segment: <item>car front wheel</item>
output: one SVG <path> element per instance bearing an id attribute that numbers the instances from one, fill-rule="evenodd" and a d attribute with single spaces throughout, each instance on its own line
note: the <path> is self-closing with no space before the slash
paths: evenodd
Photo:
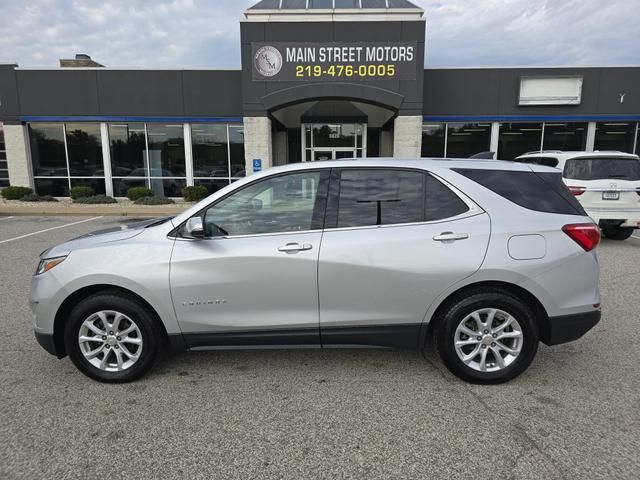
<path id="1" fill-rule="evenodd" d="M 494 384 L 506 382 L 521 374 L 531 363 L 537 351 L 539 336 L 533 313 L 527 305 L 516 297 L 506 292 L 496 291 L 494 292 L 477 292 L 465 298 L 461 298 L 447 306 L 438 321 L 438 328 L 436 334 L 436 344 L 441 357 L 446 367 L 455 375 L 471 383 Z"/>
<path id="2" fill-rule="evenodd" d="M 120 383 L 134 380 L 148 371 L 154 363 L 157 356 L 159 345 L 159 335 L 153 318 L 135 298 L 116 292 L 105 292 L 86 298 L 73 308 L 67 322 L 65 330 L 65 346 L 70 358 L 77 368 L 86 375 L 96 380 L 111 383 Z"/>

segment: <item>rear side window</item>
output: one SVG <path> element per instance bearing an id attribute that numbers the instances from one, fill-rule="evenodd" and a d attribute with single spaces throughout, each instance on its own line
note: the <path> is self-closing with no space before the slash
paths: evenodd
<path id="1" fill-rule="evenodd" d="M 528 158 L 517 159 L 516 161 L 520 163 L 533 164 L 541 165 L 556 168 L 559 162 L 556 158 L 548 157 L 526 157 Z"/>
<path id="2" fill-rule="evenodd" d="M 340 188 L 338 204 L 337 227 L 350 227 L 418 222 L 423 219 L 423 188 L 424 176 L 419 172 L 395 170 L 345 170 L 341 171 Z"/>
<path id="3" fill-rule="evenodd" d="M 640 161 L 632 158 L 613 158 L 600 157 L 596 158 L 579 158 L 567 160 L 564 169 L 564 177 L 569 179 L 584 180 L 613 179 L 619 179 L 635 181 L 640 180 Z"/>
<path id="4" fill-rule="evenodd" d="M 425 172 L 394 169 L 345 169 L 340 172 L 339 190 L 333 193 L 337 198 L 336 217 L 334 221 L 328 214 L 327 227 L 353 227 L 411 223 L 438 220 L 455 216 L 467 211 L 468 207 L 460 198 L 441 182 Z"/>
<path id="5" fill-rule="evenodd" d="M 425 175 L 426 180 L 425 221 L 433 221 L 453 217 L 462 214 L 469 210 L 468 206 L 454 193 L 448 187 L 438 180 L 430 175 Z"/>
<path id="6" fill-rule="evenodd" d="M 584 211 L 578 202 L 570 193 L 564 184 L 560 173 L 544 173 L 498 170 L 470 169 L 452 169 L 458 173 L 474 181 L 516 204 L 520 206 L 531 210 L 551 213 L 577 215 L 585 215 Z"/>

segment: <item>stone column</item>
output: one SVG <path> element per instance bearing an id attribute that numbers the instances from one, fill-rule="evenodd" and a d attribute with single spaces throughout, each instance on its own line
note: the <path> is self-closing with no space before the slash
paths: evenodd
<path id="1" fill-rule="evenodd" d="M 421 154 L 422 116 L 397 116 L 394 122 L 394 132 L 393 157 L 420 157 Z"/>
<path id="2" fill-rule="evenodd" d="M 5 140 L 8 170 L 10 185 L 17 186 L 34 187 L 29 143 L 28 128 L 24 125 L 5 125 L 3 126 Z"/>
<path id="3" fill-rule="evenodd" d="M 246 175 L 254 174 L 253 165 L 253 159 L 260 159 L 262 162 L 262 170 L 272 167 L 272 145 L 271 122 L 268 117 L 244 117 L 243 121 L 244 125 L 244 139 L 245 155 Z"/>

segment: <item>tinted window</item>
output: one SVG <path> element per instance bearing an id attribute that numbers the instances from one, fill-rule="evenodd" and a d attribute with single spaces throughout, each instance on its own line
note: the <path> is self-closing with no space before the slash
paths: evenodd
<path id="1" fill-rule="evenodd" d="M 354 169 L 341 171 L 340 188 L 338 206 L 337 227 L 351 227 L 419 222 L 423 220 L 423 190 L 424 175 L 419 172 L 374 169 L 370 170 L 358 170 Z"/>
<path id="2" fill-rule="evenodd" d="M 324 203 L 322 199 L 326 197 L 327 173 L 312 171 L 268 178 L 248 186 L 223 199 L 208 209 L 204 215 L 205 234 L 209 236 L 222 235 L 249 235 L 282 232 L 305 231 L 322 227 L 322 219 L 324 212 Z"/>
<path id="3" fill-rule="evenodd" d="M 426 175 L 426 195 L 424 221 L 433 221 L 453 217 L 468 211 L 467 205 L 445 185 L 430 175 Z"/>
<path id="4" fill-rule="evenodd" d="M 526 157 L 528 158 L 517 159 L 516 161 L 520 163 L 534 164 L 552 167 L 557 167 L 559 161 L 555 158 L 547 157 Z"/>
<path id="5" fill-rule="evenodd" d="M 636 181 L 640 179 L 640 161 L 635 159 L 617 158 L 606 158 L 575 159 L 571 159 L 566 162 L 564 170 L 564 174 L 565 178 L 581 180 L 614 179 L 620 179 Z"/>
<path id="6" fill-rule="evenodd" d="M 553 173 L 537 174 L 533 172 L 526 172 L 499 170 L 469 169 L 453 169 L 456 171 L 518 205 L 531 210 L 553 213 L 578 215 L 584 215 L 584 211 L 575 199 L 569 197 L 558 189 L 566 190 L 566 186 L 560 186 L 561 178 L 561 173 Z"/>

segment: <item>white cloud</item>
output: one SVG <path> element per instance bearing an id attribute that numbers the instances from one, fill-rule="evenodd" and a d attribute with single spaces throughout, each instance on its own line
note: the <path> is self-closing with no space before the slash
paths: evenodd
<path id="1" fill-rule="evenodd" d="M 239 20 L 244 9 L 256 2 L 252 0 L 41 0 L 0 0 L 0 61 L 16 61 L 23 66 L 56 66 L 60 57 L 71 57 L 76 53 L 87 53 L 100 62 L 113 67 L 238 67 L 240 62 Z M 635 0 L 464 0 L 415 0 L 426 12 L 427 23 L 426 66 L 535 65 L 640 64 L 638 49 L 640 42 L 640 6 Z"/>

